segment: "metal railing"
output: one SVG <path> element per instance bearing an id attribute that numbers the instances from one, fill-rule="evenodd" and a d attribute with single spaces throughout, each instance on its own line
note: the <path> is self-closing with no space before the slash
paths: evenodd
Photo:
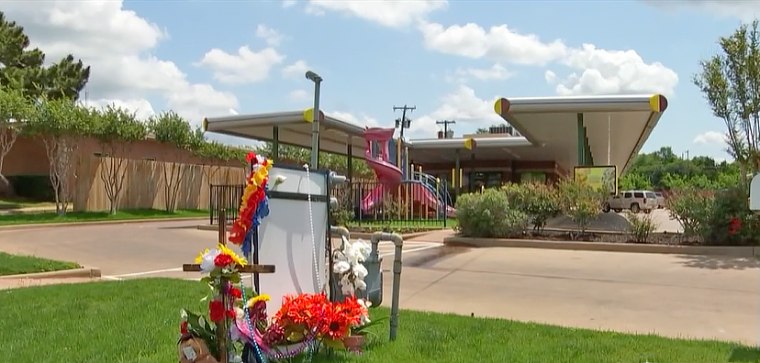
<path id="1" fill-rule="evenodd" d="M 224 210 L 227 224 L 231 224 L 237 219 L 240 205 L 245 185 L 241 184 L 237 185 L 210 185 L 209 202 L 209 220 L 211 225 L 213 225 L 217 222 L 219 210 Z"/>

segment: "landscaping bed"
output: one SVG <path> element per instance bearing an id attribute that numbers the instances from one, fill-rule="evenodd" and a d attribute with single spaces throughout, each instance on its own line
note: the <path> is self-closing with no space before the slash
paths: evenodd
<path id="1" fill-rule="evenodd" d="M 35 273 L 56 271 L 76 269 L 82 267 L 78 264 L 73 262 L 59 261 L 29 256 L 8 254 L 4 252 L 0 252 L 0 276 L 14 275 Z"/>
<path id="2" fill-rule="evenodd" d="M 141 279 L 127 281 L 36 287 L 0 291 L 0 304 L 3 308 L 3 317 L 0 321 L 0 338 L 5 344 L 7 354 L 3 362 L 139 362 L 162 363 L 177 362 L 178 312 L 183 307 L 201 309 L 206 302 L 200 301 L 209 288 L 196 282 L 168 279 Z M 398 362 L 557 362 L 590 363 L 627 362 L 679 362 L 702 363 L 759 361 L 760 353 L 756 349 L 729 342 L 671 339 L 648 335 L 632 335 L 516 322 L 504 320 L 401 310 L 398 340 L 389 343 L 387 323 L 370 328 L 374 332 L 364 354 L 356 355 L 350 353 L 318 354 L 314 362 Z M 372 309 L 373 318 L 378 318 L 389 315 L 386 308 Z"/>
<path id="3" fill-rule="evenodd" d="M 699 245 L 700 243 L 683 237 L 683 235 L 678 233 L 651 233 L 645 242 L 637 241 L 633 235 L 629 233 L 611 232 L 604 232 L 596 231 L 583 234 L 573 231 L 545 230 L 539 233 L 533 232 L 527 232 L 522 236 L 516 238 L 536 240 L 557 241 L 572 241 L 595 242 L 620 243 L 639 243 L 669 245 Z"/>

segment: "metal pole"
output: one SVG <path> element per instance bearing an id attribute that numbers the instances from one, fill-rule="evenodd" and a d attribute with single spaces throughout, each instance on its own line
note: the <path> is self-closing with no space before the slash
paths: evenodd
<path id="1" fill-rule="evenodd" d="M 312 71 L 307 71 L 305 75 L 307 79 L 313 81 L 315 85 L 313 114 L 312 127 L 312 147 L 310 165 L 311 169 L 318 169 L 319 167 L 318 163 L 319 147 L 319 122 L 321 117 L 319 101 L 320 103 L 320 88 L 322 79 L 319 75 Z"/>

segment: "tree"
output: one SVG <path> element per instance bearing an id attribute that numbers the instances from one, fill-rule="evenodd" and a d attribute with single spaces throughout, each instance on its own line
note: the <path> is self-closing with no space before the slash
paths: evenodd
<path id="1" fill-rule="evenodd" d="M 743 173 L 760 171 L 760 153 L 758 148 L 760 144 L 760 33 L 758 33 L 758 21 L 756 20 L 749 26 L 745 24 L 740 26 L 731 36 L 719 38 L 721 51 L 708 59 L 700 62 L 701 71 L 694 76 L 693 80 L 703 93 L 715 116 L 722 120 L 727 130 L 726 137 L 729 152 L 740 165 Z"/>
<path id="2" fill-rule="evenodd" d="M 115 214 L 118 208 L 118 204 L 126 174 L 126 157 L 136 141 L 144 140 L 147 134 L 147 129 L 144 123 L 136 119 L 135 114 L 114 105 L 110 105 L 101 113 L 94 112 L 93 136 L 97 139 L 101 147 L 102 153 L 100 169 L 100 177 L 104 184 L 106 195 L 109 201 L 109 209 L 111 214 Z"/>
<path id="3" fill-rule="evenodd" d="M 234 148 L 215 141 L 207 141 L 204 136 L 202 129 L 197 128 L 194 133 L 191 141 L 193 146 L 191 148 L 194 155 L 200 159 L 203 167 L 202 172 L 210 184 L 213 178 L 218 172 L 227 162 L 240 159 L 239 153 Z M 243 155 L 242 160 L 245 160 Z"/>
<path id="4" fill-rule="evenodd" d="M 65 215 L 71 198 L 71 183 L 75 177 L 74 173 L 77 162 L 76 157 L 81 136 L 89 136 L 92 130 L 93 116 L 92 110 L 77 106 L 73 101 L 64 99 L 56 100 L 43 100 L 37 103 L 33 116 L 29 118 L 27 129 L 31 134 L 40 137 L 44 144 L 50 165 L 49 177 L 54 190 L 56 205 L 56 210 L 59 215 Z"/>
<path id="5" fill-rule="evenodd" d="M 22 91 L 26 96 L 33 98 L 46 97 L 50 99 L 62 99 L 77 100 L 80 92 L 88 82 L 91 67 L 83 65 L 82 60 L 76 61 L 70 53 L 57 63 L 45 68 L 45 54 L 37 48 L 29 50 L 30 40 L 24 33 L 24 29 L 14 21 L 7 20 L 4 14 L 0 11 L 0 87 L 17 89 Z"/>
<path id="6" fill-rule="evenodd" d="M 165 210 L 172 213 L 176 208 L 177 196 L 179 191 L 179 187 L 187 169 L 185 164 L 193 147 L 198 145 L 194 139 L 195 135 L 188 122 L 180 116 L 173 112 L 169 111 L 156 116 L 151 117 L 148 123 L 149 130 L 152 132 L 156 140 L 161 143 L 171 145 L 173 150 L 169 155 L 170 160 L 162 163 L 164 185 L 165 187 Z"/>
<path id="7" fill-rule="evenodd" d="M 24 97 L 21 92 L 13 89 L 4 88 L 0 88 L 0 195 L 12 195 L 13 191 L 11 185 L 3 173 L 3 167 L 5 158 L 15 143 L 24 123 L 28 120 L 32 113 L 32 105 Z"/>

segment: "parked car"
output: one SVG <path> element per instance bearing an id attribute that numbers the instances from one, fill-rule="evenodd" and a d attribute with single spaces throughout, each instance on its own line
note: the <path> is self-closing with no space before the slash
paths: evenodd
<path id="1" fill-rule="evenodd" d="M 658 208 L 658 203 L 656 194 L 652 191 L 636 190 L 632 190 L 630 191 L 624 191 L 617 195 L 611 196 L 603 206 L 603 212 L 608 213 L 611 209 L 616 212 L 620 212 L 623 210 L 629 210 L 634 213 L 641 211 L 648 213 L 652 210 Z"/>
<path id="2" fill-rule="evenodd" d="M 664 196 L 662 192 L 655 192 L 657 199 L 658 208 L 661 209 L 665 208 L 666 206 L 666 201 Z"/>

